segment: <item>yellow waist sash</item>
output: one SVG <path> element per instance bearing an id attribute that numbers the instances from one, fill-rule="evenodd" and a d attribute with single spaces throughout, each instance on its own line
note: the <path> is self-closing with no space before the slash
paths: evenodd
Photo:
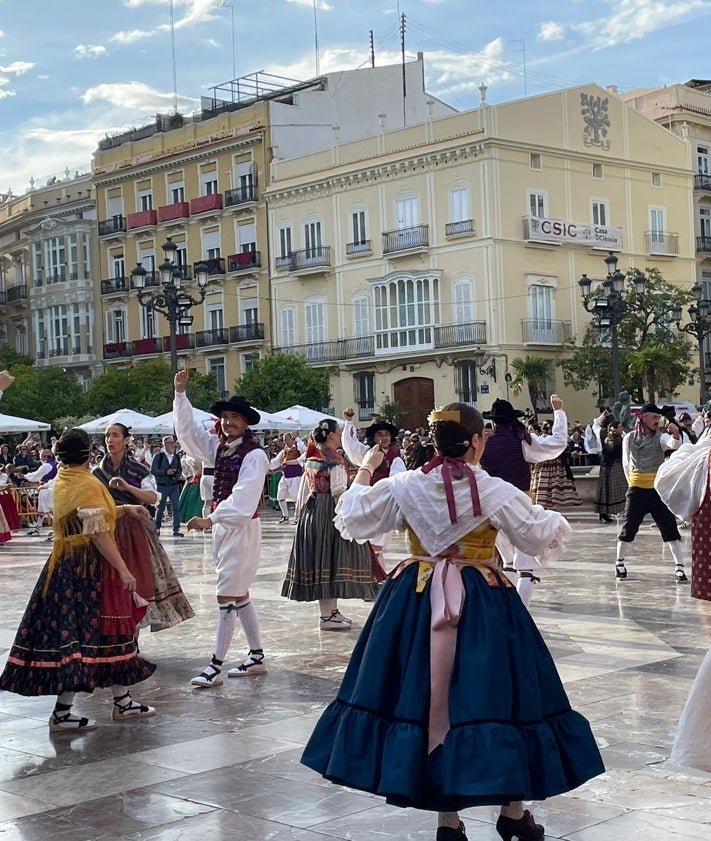
<path id="1" fill-rule="evenodd" d="M 655 473 L 641 472 L 631 472 L 629 475 L 629 483 L 630 487 L 635 487 L 648 489 L 652 489 L 654 486 Z"/>

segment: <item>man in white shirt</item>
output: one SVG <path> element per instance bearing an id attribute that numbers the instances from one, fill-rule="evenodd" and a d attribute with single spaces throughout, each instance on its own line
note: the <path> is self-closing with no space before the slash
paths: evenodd
<path id="1" fill-rule="evenodd" d="M 207 688 L 223 684 L 222 667 L 239 618 L 249 646 L 249 655 L 241 665 L 228 671 L 228 677 L 242 677 L 263 674 L 267 671 L 260 635 L 258 615 L 248 591 L 256 576 L 260 553 L 261 527 L 258 511 L 269 463 L 266 454 L 248 425 L 260 422 L 259 413 L 243 398 L 238 396 L 216 402 L 209 411 L 221 420 L 219 436 L 212 435 L 194 420 L 192 407 L 184 392 L 190 375 L 186 369 L 174 375 L 175 395 L 173 410 L 176 432 L 185 449 L 194 457 L 214 465 L 213 510 L 207 517 L 192 517 L 187 524 L 188 529 L 212 529 L 212 551 L 217 573 L 218 618 L 214 652 L 210 662 L 191 682 L 196 687 Z"/>

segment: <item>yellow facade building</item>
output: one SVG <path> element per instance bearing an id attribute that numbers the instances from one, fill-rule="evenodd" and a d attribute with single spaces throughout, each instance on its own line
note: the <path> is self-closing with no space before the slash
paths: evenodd
<path id="1" fill-rule="evenodd" d="M 604 89 L 590 84 L 566 90 L 437 118 L 404 129 L 388 131 L 386 113 L 378 136 L 345 144 L 336 135 L 330 150 L 272 164 L 271 184 L 267 190 L 273 343 L 278 350 L 304 353 L 311 364 L 331 369 L 332 407 L 338 412 L 355 401 L 361 422 L 388 399 L 400 405 L 408 428 L 423 425 L 430 407 L 459 399 L 486 410 L 497 396 L 525 406 L 529 397 L 513 398 L 510 385 L 512 359 L 535 354 L 551 361 L 547 392 L 562 392 L 572 418 L 588 419 L 596 413 L 593 394 L 566 391 L 555 365 L 570 338 L 582 337 L 589 317 L 580 303 L 579 277 L 604 278 L 608 251 L 617 252 L 620 270 L 657 266 L 669 281 L 689 289 L 697 276 L 692 199 L 694 184 L 686 139 L 672 135 Z"/>

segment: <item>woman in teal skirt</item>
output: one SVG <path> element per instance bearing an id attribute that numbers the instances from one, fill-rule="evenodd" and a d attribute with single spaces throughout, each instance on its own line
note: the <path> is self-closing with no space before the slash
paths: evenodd
<path id="1" fill-rule="evenodd" d="M 341 498 L 335 518 L 341 533 L 358 541 L 394 528 L 405 529 L 411 554 L 388 577 L 357 643 L 335 701 L 323 712 L 301 760 L 333 782 L 384 796 L 389 803 L 439 812 L 438 841 L 465 841 L 466 835 L 457 810 L 478 805 L 502 806 L 496 829 L 503 840 L 539 841 L 545 831 L 523 807 L 523 800 L 539 800 L 571 790 L 605 770 L 588 723 L 569 703 L 549 651 L 523 603 L 493 559 L 497 530 L 504 530 L 515 545 L 531 553 L 553 557 L 561 552 L 571 533 L 563 516 L 533 505 L 527 495 L 476 467 L 485 446 L 482 415 L 464 404 L 453 404 L 430 416 L 436 457 L 422 468 L 397 475 L 369 487 L 369 475 L 383 457 L 375 447 L 366 456 L 353 485 Z"/>

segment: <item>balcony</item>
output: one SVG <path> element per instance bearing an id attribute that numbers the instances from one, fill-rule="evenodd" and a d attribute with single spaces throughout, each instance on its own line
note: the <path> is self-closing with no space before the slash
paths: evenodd
<path id="1" fill-rule="evenodd" d="M 711 252 L 711 236 L 701 236 L 696 238 L 696 252 Z"/>
<path id="2" fill-rule="evenodd" d="M 439 349 L 465 345 L 483 345 L 487 342 L 485 321 L 476 321 L 455 324 L 443 325 L 434 328 L 434 348 Z"/>
<path id="3" fill-rule="evenodd" d="M 26 284 L 17 284 L 7 289 L 7 303 L 9 304 L 15 302 L 24 301 L 28 299 L 28 292 Z"/>
<path id="4" fill-rule="evenodd" d="M 250 203 L 258 202 L 258 194 L 256 180 L 253 183 L 226 191 L 224 195 L 225 199 L 225 207 L 233 207 Z"/>
<path id="5" fill-rule="evenodd" d="M 699 190 L 711 192 L 711 174 L 705 173 L 699 173 L 694 176 L 694 189 Z"/>
<path id="6" fill-rule="evenodd" d="M 228 344 L 228 340 L 229 332 L 227 328 L 218 328 L 210 330 L 198 331 L 195 334 L 195 348 L 203 348 L 218 345 L 224 345 Z"/>
<path id="7" fill-rule="evenodd" d="M 346 256 L 351 257 L 368 256 L 372 254 L 372 247 L 371 240 L 365 240 L 358 242 L 346 243 Z"/>
<path id="8" fill-rule="evenodd" d="M 128 215 L 127 220 L 127 226 L 128 230 L 145 227 L 151 227 L 157 225 L 157 211 L 153 209 L 136 212 Z"/>
<path id="9" fill-rule="evenodd" d="M 190 199 L 190 215 L 196 215 L 221 210 L 223 206 L 223 198 L 221 193 L 216 193 Z"/>
<path id="10" fill-rule="evenodd" d="M 355 338 L 345 339 L 302 345 L 297 345 L 274 348 L 273 354 L 304 355 L 308 363 L 320 364 L 366 357 L 372 357 L 374 350 L 374 336 L 365 336 Z"/>
<path id="11" fill-rule="evenodd" d="M 162 206 L 158 208 L 158 219 L 159 223 L 169 222 L 190 217 L 190 205 L 186 202 L 177 202 L 169 205 Z"/>
<path id="12" fill-rule="evenodd" d="M 373 417 L 375 409 L 374 408 L 374 401 L 357 402 L 358 410 L 358 419 L 360 422 L 371 421 Z"/>
<path id="13" fill-rule="evenodd" d="M 124 216 L 121 214 L 113 217 L 107 220 L 98 221 L 98 232 L 100 237 L 103 236 L 115 235 L 126 231 L 126 221 Z"/>
<path id="14" fill-rule="evenodd" d="M 429 247 L 429 225 L 416 225 L 382 233 L 382 247 L 383 255 L 414 251 L 424 249 Z"/>
<path id="15" fill-rule="evenodd" d="M 49 354 L 50 358 L 69 355 L 69 345 L 67 339 L 56 342 L 55 346 L 49 349 Z"/>
<path id="16" fill-rule="evenodd" d="M 248 251 L 235 254 L 229 255 L 227 259 L 229 272 L 238 272 L 261 267 L 260 251 Z"/>
<path id="17" fill-rule="evenodd" d="M 157 353 L 161 351 L 160 340 L 154 337 L 152 338 L 145 338 L 133 341 L 133 355 L 141 355 Z"/>
<path id="18" fill-rule="evenodd" d="M 195 334 L 191 333 L 182 333 L 176 335 L 176 347 L 177 351 L 195 348 Z M 170 336 L 168 336 L 163 338 L 163 348 L 164 352 L 169 352 L 171 349 L 171 343 Z"/>
<path id="19" fill-rule="evenodd" d="M 330 246 L 315 246 L 302 250 L 291 252 L 290 257 L 290 271 L 300 274 L 321 274 L 326 272 L 330 269 L 331 263 L 331 250 Z"/>
<path id="20" fill-rule="evenodd" d="M 40 274 L 36 276 L 35 275 L 33 282 L 34 289 L 35 288 L 39 288 L 43 286 L 44 280 L 41 274 Z"/>
<path id="21" fill-rule="evenodd" d="M 128 288 L 129 283 L 127 277 L 117 277 L 108 279 L 101 280 L 101 294 L 104 295 L 125 292 Z"/>
<path id="22" fill-rule="evenodd" d="M 532 319 L 530 320 L 522 320 L 522 343 L 527 344 L 552 345 L 563 345 L 572 338 L 572 323 L 567 321 L 560 321 L 545 319 Z"/>
<path id="23" fill-rule="evenodd" d="M 215 258 L 207 258 L 193 264 L 193 272 L 196 273 L 196 267 L 201 264 L 208 266 L 208 276 L 225 275 L 225 258 L 219 257 Z"/>
<path id="24" fill-rule="evenodd" d="M 672 233 L 660 231 L 645 231 L 646 250 L 648 254 L 663 255 L 678 255 L 678 233 Z"/>
<path id="25" fill-rule="evenodd" d="M 50 285 L 65 282 L 67 278 L 65 268 L 55 269 L 50 270 L 45 273 L 45 281 L 47 285 Z"/>
<path id="26" fill-rule="evenodd" d="M 233 326 L 229 328 L 229 339 L 230 343 L 239 343 L 259 341 L 264 339 L 264 323 L 250 323 L 243 325 Z"/>
<path id="27" fill-rule="evenodd" d="M 474 223 L 474 219 L 470 219 L 445 224 L 445 236 L 448 238 L 456 238 L 470 236 L 474 235 L 475 231 Z"/>
<path id="28" fill-rule="evenodd" d="M 290 269 L 292 264 L 292 259 L 290 254 L 282 255 L 275 258 L 275 269 L 278 271 L 284 271 Z"/>
<path id="29" fill-rule="evenodd" d="M 124 358 L 132 356 L 132 347 L 130 342 L 121 341 L 104 344 L 103 349 L 103 358 L 105 359 Z"/>

